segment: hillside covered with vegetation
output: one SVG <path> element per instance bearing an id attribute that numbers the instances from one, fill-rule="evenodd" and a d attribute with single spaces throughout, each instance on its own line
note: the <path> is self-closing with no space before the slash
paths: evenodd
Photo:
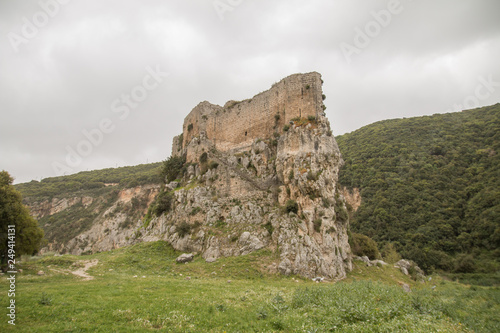
<path id="1" fill-rule="evenodd" d="M 460 112 L 413 118 L 381 121 L 336 138 L 345 162 L 340 172 L 340 183 L 348 188 L 357 188 L 361 190 L 362 203 L 351 219 L 351 228 L 354 232 L 364 234 L 378 242 L 380 248 L 392 243 L 405 258 L 412 259 L 428 272 L 434 269 L 457 273 L 493 273 L 500 270 L 500 103 L 492 106 Z"/>
<path id="2" fill-rule="evenodd" d="M 39 182 L 34 180 L 30 182 L 15 185 L 16 189 L 22 193 L 23 197 L 33 200 L 51 198 L 57 196 L 61 197 L 67 194 L 85 191 L 93 192 L 105 188 L 105 184 L 117 184 L 121 187 L 133 187 L 141 185 L 161 182 L 160 173 L 162 162 L 146 164 L 140 165 L 81 172 L 73 175 L 45 178 Z"/>

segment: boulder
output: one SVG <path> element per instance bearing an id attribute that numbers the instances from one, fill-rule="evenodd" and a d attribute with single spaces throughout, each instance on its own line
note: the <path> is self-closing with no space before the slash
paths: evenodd
<path id="1" fill-rule="evenodd" d="M 186 263 L 192 261 L 194 258 L 194 254 L 192 253 L 188 253 L 190 254 L 183 254 L 179 256 L 176 260 L 176 262 L 181 263 Z"/>

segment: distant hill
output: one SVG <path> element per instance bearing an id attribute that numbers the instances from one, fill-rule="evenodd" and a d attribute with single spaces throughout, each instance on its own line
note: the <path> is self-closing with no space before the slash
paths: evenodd
<path id="1" fill-rule="evenodd" d="M 107 184 L 115 184 L 121 187 L 132 187 L 147 184 L 157 184 L 161 182 L 160 176 L 161 162 L 146 164 L 140 165 L 81 172 L 76 174 L 65 176 L 46 178 L 39 182 L 34 180 L 30 182 L 15 185 L 16 189 L 21 192 L 24 198 L 34 201 L 45 199 L 50 199 L 55 196 L 61 196 L 83 192 L 94 192 L 106 187 Z"/>
<path id="2" fill-rule="evenodd" d="M 349 188 L 357 188 L 361 190 L 362 203 L 351 219 L 351 230 L 367 235 L 377 241 L 381 247 L 388 243 L 394 243 L 403 256 L 412 259 L 425 269 L 430 270 L 434 268 L 457 273 L 494 272 L 499 270 L 500 246 L 500 103 L 492 106 L 460 112 L 413 118 L 381 121 L 336 138 L 345 162 L 340 172 L 340 183 Z"/>

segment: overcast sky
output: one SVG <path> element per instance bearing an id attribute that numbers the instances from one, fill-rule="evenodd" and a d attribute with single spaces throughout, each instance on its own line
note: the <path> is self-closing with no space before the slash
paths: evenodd
<path id="1" fill-rule="evenodd" d="M 200 102 L 205 100 L 222 106 L 227 100 L 243 100 L 270 88 L 272 84 L 293 73 L 316 71 L 323 75 L 327 112 L 335 135 L 346 133 L 379 120 L 435 114 L 500 103 L 500 0 L 402 0 L 398 1 L 350 0 L 144 0 L 0 0 L 0 170 L 5 169 L 15 178 L 17 183 L 81 171 L 162 161 L 170 155 L 172 137 L 181 133 L 183 118 Z"/>

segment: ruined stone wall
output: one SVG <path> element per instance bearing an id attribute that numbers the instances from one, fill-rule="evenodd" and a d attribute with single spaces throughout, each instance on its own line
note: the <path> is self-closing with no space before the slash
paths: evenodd
<path id="1" fill-rule="evenodd" d="M 206 137 L 219 151 L 226 151 L 250 146 L 255 139 L 259 138 L 264 139 L 272 137 L 275 132 L 281 133 L 284 126 L 292 119 L 298 117 L 318 116 L 322 112 L 322 82 L 320 73 L 313 72 L 305 74 L 294 74 L 273 85 L 270 89 L 257 95 L 250 99 L 239 102 L 229 101 L 222 107 L 204 101 L 195 107 L 185 119 L 183 127 L 183 141 L 182 152 L 187 153 L 189 161 L 195 155 L 187 151 L 192 140 L 201 136 Z"/>

